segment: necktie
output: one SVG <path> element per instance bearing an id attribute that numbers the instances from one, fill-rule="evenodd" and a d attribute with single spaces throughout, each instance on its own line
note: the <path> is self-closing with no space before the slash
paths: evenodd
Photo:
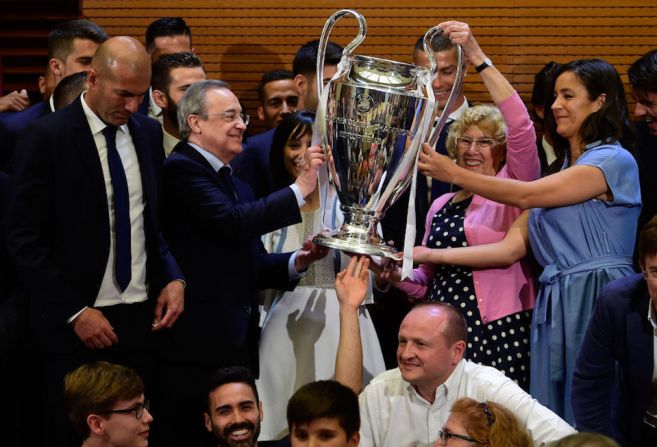
<path id="1" fill-rule="evenodd" d="M 439 153 L 443 155 L 448 155 L 446 147 L 447 138 L 451 124 L 454 120 L 448 119 L 441 131 L 440 136 L 436 145 L 435 150 Z M 430 204 L 438 197 L 442 195 L 451 191 L 452 189 L 450 184 L 445 183 L 435 180 L 431 181 L 431 193 Z"/>
<path id="2" fill-rule="evenodd" d="M 115 278 L 121 292 L 125 290 L 130 282 L 131 278 L 131 230 L 129 210 L 129 193 L 126 175 L 121 159 L 116 147 L 116 126 L 107 126 L 102 131 L 107 143 L 107 156 L 113 191 L 114 202 L 115 236 L 116 241 L 115 260 Z"/>
<path id="3" fill-rule="evenodd" d="M 231 193 L 237 201 L 237 196 L 232 179 L 231 174 L 231 168 L 227 166 L 223 166 L 223 167 L 219 169 L 218 173 L 223 183 L 225 188 Z"/>

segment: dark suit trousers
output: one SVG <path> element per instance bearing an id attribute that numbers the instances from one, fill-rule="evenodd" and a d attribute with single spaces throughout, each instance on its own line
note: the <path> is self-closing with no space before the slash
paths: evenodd
<path id="1" fill-rule="evenodd" d="M 52 352 L 46 354 L 45 380 L 46 390 L 46 407 L 50 416 L 43 420 L 53 425 L 44 432 L 48 439 L 43 440 L 42 445 L 80 445 L 81 441 L 75 434 L 66 416 L 63 388 L 65 375 L 83 364 L 99 361 L 104 361 L 129 367 L 135 369 L 145 382 L 145 395 L 148 397 L 152 387 L 153 369 L 153 357 L 151 324 L 153 319 L 152 305 L 148 302 L 133 304 L 122 304 L 98 308 L 111 324 L 119 340 L 117 344 L 109 348 L 94 350 L 89 349 L 80 341 L 77 347 L 72 352 L 64 353 Z"/>

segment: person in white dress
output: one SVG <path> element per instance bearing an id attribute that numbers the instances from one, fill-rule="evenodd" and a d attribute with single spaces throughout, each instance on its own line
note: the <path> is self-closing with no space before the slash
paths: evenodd
<path id="1" fill-rule="evenodd" d="M 264 417 L 259 441 L 279 440 L 287 435 L 286 407 L 288 400 L 302 385 L 319 380 L 331 379 L 335 372 L 335 361 L 339 336 L 339 305 L 334 286 L 336 274 L 342 269 L 341 256 L 339 252 L 331 250 L 325 258 L 312 264 L 293 292 L 269 291 L 263 294 L 263 324 L 259 350 L 260 374 L 257 384 L 263 406 Z M 314 114 L 307 112 L 295 112 L 278 126 L 274 135 L 270 155 L 270 165 L 273 190 L 295 178 L 298 172 L 297 165 L 306 150 L 311 144 Z M 308 197 L 301 209 L 302 222 L 262 236 L 265 248 L 271 253 L 298 249 L 308 245 L 311 238 L 321 230 L 319 187 Z M 376 333 L 367 309 L 363 305 L 359 315 L 363 353 L 363 385 L 367 384 L 371 378 L 386 369 Z"/>

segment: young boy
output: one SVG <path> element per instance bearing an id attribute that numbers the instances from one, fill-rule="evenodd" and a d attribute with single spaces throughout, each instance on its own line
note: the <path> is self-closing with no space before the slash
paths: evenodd
<path id="1" fill-rule="evenodd" d="M 357 447 L 360 439 L 359 431 L 360 421 L 358 399 L 355 393 L 349 388 L 335 381 L 327 381 L 309 383 L 300 388 L 288 402 L 287 415 L 291 443 L 292 447 L 302 447 L 306 446 L 321 447 Z"/>

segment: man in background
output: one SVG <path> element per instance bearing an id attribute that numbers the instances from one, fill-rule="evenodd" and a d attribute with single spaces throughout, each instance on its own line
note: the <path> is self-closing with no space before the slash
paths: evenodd
<path id="1" fill-rule="evenodd" d="M 155 104 L 162 110 L 163 142 L 165 154 L 168 157 L 180 140 L 177 112 L 179 103 L 186 90 L 193 84 L 206 79 L 203 63 L 197 56 L 190 52 L 183 52 L 163 55 L 152 66 L 153 71 L 151 80 L 152 96 Z"/>
<path id="2" fill-rule="evenodd" d="M 99 26 L 88 20 L 77 19 L 60 23 L 53 28 L 48 37 L 48 54 L 49 60 L 43 82 L 44 94 L 44 101 L 36 104 L 20 112 L 13 113 L 0 118 L 0 169 L 8 170 L 15 151 L 15 144 L 19 137 L 33 121 L 53 111 L 51 96 L 52 88 L 66 76 L 90 69 L 92 58 L 98 46 L 108 38 L 107 33 Z"/>
<path id="3" fill-rule="evenodd" d="M 152 22 L 148 27 L 145 34 L 145 43 L 147 51 L 151 59 L 151 63 L 155 63 L 158 59 L 164 55 L 182 52 L 191 52 L 195 54 L 195 50 L 192 45 L 192 34 L 184 19 L 180 17 L 161 17 Z M 138 110 L 142 114 L 163 122 L 162 109 L 156 104 L 152 95 L 152 89 L 149 89 L 148 95 L 146 95 Z"/>
<path id="4" fill-rule="evenodd" d="M 244 151 L 233 163 L 236 175 L 253 189 L 256 198 L 266 197 L 272 191 L 269 164 L 269 155 L 275 128 L 248 138 L 244 144 Z M 318 39 L 305 44 L 297 51 L 293 63 L 294 80 L 299 97 L 297 110 L 306 110 L 315 112 L 318 104 L 318 97 L 316 81 L 317 54 L 319 43 Z M 326 49 L 323 79 L 324 85 L 330 80 L 337 70 L 337 65 L 340 61 L 343 48 L 329 41 Z"/>
<path id="5" fill-rule="evenodd" d="M 258 118 L 264 122 L 267 129 L 275 128 L 284 118 L 297 109 L 299 102 L 299 97 L 295 82 L 293 73 L 289 71 L 281 69 L 269 71 L 264 73 L 259 83 L 258 90 L 260 105 L 257 110 Z"/>

